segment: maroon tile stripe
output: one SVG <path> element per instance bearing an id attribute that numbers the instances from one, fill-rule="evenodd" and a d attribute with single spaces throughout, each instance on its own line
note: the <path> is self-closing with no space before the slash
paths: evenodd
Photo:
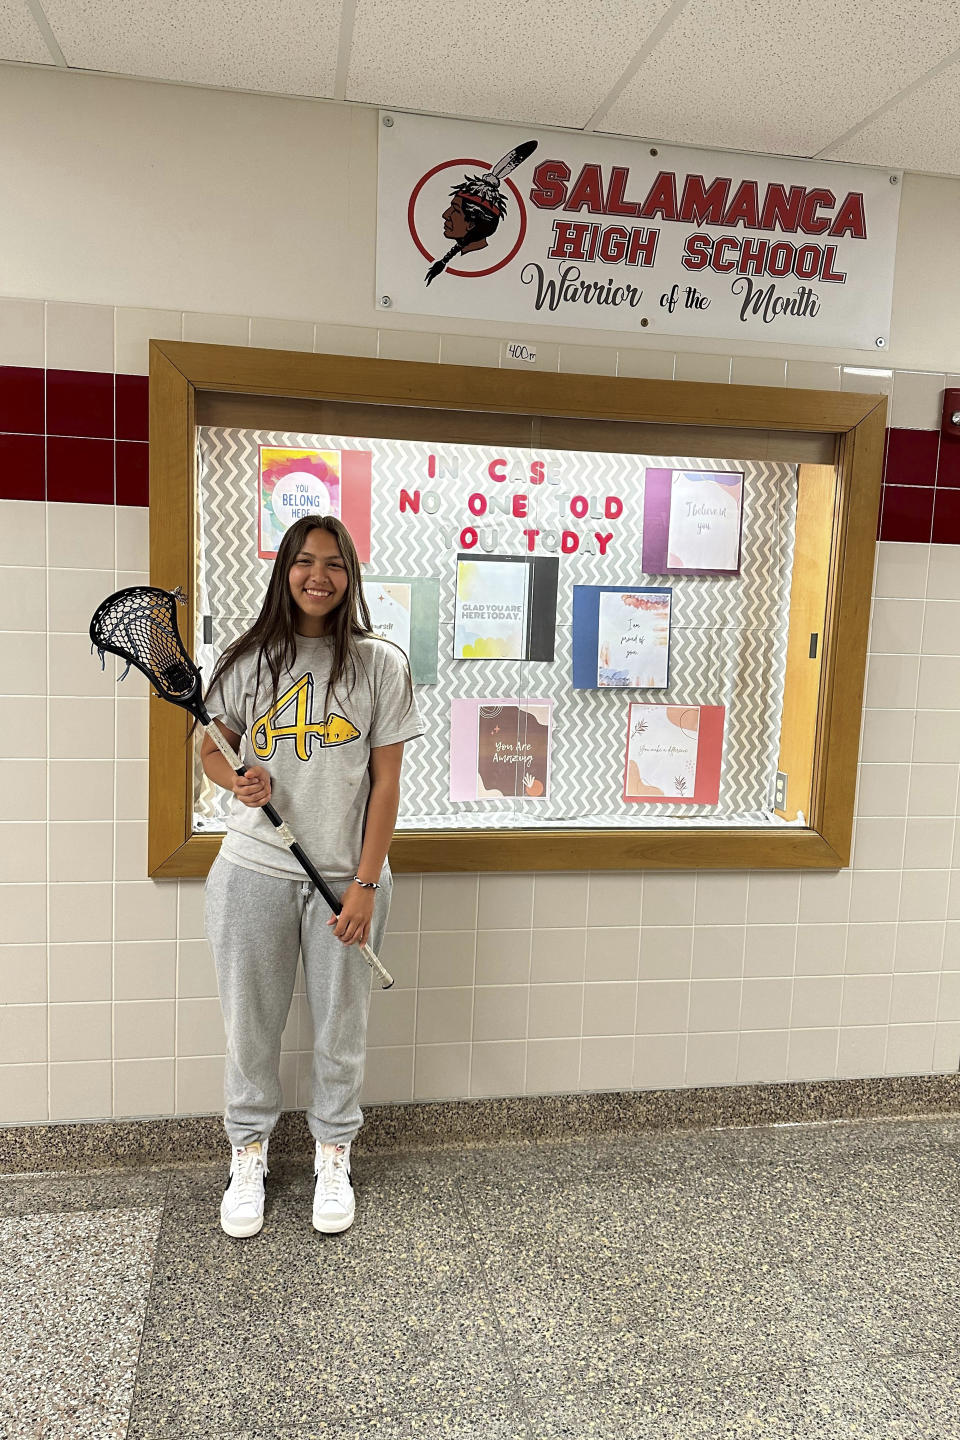
<path id="1" fill-rule="evenodd" d="M 148 377 L 95 372 L 0 366 L 0 498 L 146 506 L 148 501 Z"/>
<path id="2" fill-rule="evenodd" d="M 0 366 L 0 498 L 146 506 L 148 502 L 148 379 L 144 376 Z M 887 432 L 883 496 L 878 534 L 883 540 L 960 544 L 960 437 L 935 431 L 891 428 Z"/>

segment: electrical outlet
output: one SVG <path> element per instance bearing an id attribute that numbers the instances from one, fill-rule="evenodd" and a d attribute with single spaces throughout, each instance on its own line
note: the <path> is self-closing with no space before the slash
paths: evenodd
<path id="1" fill-rule="evenodd" d="M 778 771 L 776 775 L 774 798 L 774 808 L 778 810 L 782 810 L 786 808 L 787 793 L 787 782 L 788 778 L 786 773 Z"/>

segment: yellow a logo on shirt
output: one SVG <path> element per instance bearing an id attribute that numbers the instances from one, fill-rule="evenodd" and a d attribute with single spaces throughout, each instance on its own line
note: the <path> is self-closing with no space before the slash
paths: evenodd
<path id="1" fill-rule="evenodd" d="M 333 711 L 327 716 L 326 721 L 314 722 L 312 718 L 314 684 L 312 675 L 308 672 L 278 698 L 267 712 L 253 723 L 250 742 L 258 759 L 267 760 L 273 756 L 279 739 L 294 739 L 296 756 L 305 761 L 309 760 L 312 742 L 324 747 L 341 745 L 359 738 L 361 733 L 350 721 Z"/>

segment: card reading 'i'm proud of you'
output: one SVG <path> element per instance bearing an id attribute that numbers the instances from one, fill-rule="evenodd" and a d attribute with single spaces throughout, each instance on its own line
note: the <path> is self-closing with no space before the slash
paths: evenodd
<path id="1" fill-rule="evenodd" d="M 634 587 L 630 588 L 573 586 L 573 686 L 578 689 L 607 688 L 666 688 L 669 684 L 669 667 L 672 591 L 666 587 Z"/>

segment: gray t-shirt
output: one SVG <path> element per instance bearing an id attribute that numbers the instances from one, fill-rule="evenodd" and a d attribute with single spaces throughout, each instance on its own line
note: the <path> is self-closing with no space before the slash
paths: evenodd
<path id="1" fill-rule="evenodd" d="M 205 703 L 210 715 L 243 736 L 240 753 L 245 766 L 262 765 L 271 776 L 271 801 L 325 879 L 345 880 L 357 874 L 370 785 L 370 749 L 416 738 L 424 733 L 415 700 L 409 701 L 406 661 L 397 647 L 376 638 L 356 641 L 360 664 L 351 686 L 349 660 L 346 675 L 326 700 L 333 650 L 332 639 L 299 637 L 292 667 L 281 672 L 275 705 L 269 668 L 262 663 L 259 689 L 255 694 L 257 654 L 245 655 L 212 689 Z M 302 877 L 303 871 L 261 810 L 229 797 L 222 853 L 235 863 L 268 875 Z"/>

